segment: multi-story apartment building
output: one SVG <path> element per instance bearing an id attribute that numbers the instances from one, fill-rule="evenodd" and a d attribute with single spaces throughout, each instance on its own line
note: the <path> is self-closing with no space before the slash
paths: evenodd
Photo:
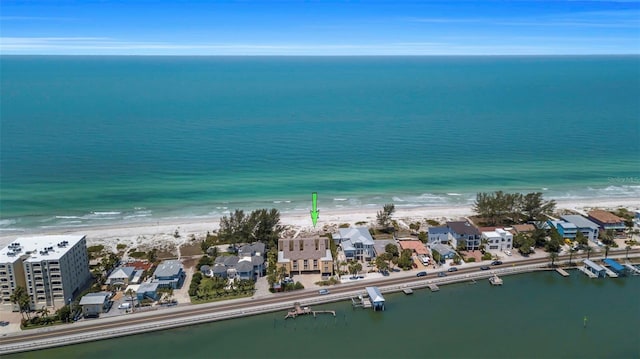
<path id="1" fill-rule="evenodd" d="M 91 277 L 85 236 L 71 235 L 53 235 L 22 238 L 18 238 L 0 251 L 0 310 L 17 310 L 10 299 L 11 294 L 19 286 L 25 287 L 31 299 L 32 308 L 36 309 L 45 306 L 61 307 L 80 294 L 83 287 Z"/>
<path id="2" fill-rule="evenodd" d="M 323 275 L 333 275 L 333 259 L 330 248 L 329 239 L 320 237 L 302 239 L 298 238 L 294 239 L 280 239 L 278 243 L 278 267 L 285 267 L 288 273 L 294 273 L 298 274 L 305 273 L 319 273 Z"/>

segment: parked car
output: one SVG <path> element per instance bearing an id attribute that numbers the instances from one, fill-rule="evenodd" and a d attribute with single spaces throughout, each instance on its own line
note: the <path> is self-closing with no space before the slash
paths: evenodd
<path id="1" fill-rule="evenodd" d="M 438 272 L 438 277 L 443 277 L 447 276 L 445 272 Z"/>
<path id="2" fill-rule="evenodd" d="M 504 252 L 507 256 L 511 256 L 512 254 L 513 253 L 509 250 L 505 250 Z"/>
<path id="3" fill-rule="evenodd" d="M 488 266 L 482 266 L 481 265 L 480 270 L 488 270 L 491 268 Z"/>
<path id="4" fill-rule="evenodd" d="M 380 272 L 383 276 L 389 276 L 390 272 L 389 274 L 389 271 L 385 270 Z"/>
<path id="5" fill-rule="evenodd" d="M 447 270 L 450 272 L 454 272 L 458 270 L 457 267 L 451 267 Z"/>
<path id="6" fill-rule="evenodd" d="M 325 295 L 330 294 L 330 291 L 327 289 L 320 289 L 319 292 L 320 295 Z"/>
<path id="7" fill-rule="evenodd" d="M 490 264 L 495 265 L 499 265 L 503 264 L 503 262 L 498 260 L 494 261 Z"/>
<path id="8" fill-rule="evenodd" d="M 423 271 L 419 272 L 415 275 L 418 277 L 422 277 L 427 275 L 427 272 Z"/>

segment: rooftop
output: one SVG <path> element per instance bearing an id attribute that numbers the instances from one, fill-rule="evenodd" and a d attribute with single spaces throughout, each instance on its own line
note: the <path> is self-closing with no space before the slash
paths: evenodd
<path id="1" fill-rule="evenodd" d="M 81 305 L 103 305 L 107 299 L 109 295 L 109 293 L 100 292 L 98 293 L 90 293 L 82 297 L 79 303 Z"/>
<path id="2" fill-rule="evenodd" d="M 402 249 L 409 249 L 416 252 L 418 254 L 422 254 L 427 255 L 430 253 L 429 252 L 423 243 L 419 240 L 402 240 L 398 242 L 400 243 L 399 244 Z"/>
<path id="3" fill-rule="evenodd" d="M 339 238 L 343 240 L 349 239 L 353 243 L 361 243 L 365 245 L 373 245 L 374 243 L 373 239 L 367 227 L 357 227 L 355 228 L 340 228 L 336 236 L 335 234 L 333 239 Z"/>
<path id="4" fill-rule="evenodd" d="M 475 235 L 480 236 L 480 231 L 474 225 L 467 221 L 457 221 L 453 222 L 447 222 L 447 226 L 453 231 L 459 235 Z"/>
<path id="5" fill-rule="evenodd" d="M 580 228 L 589 228 L 596 229 L 600 227 L 595 223 L 582 216 L 578 215 L 565 215 L 561 217 L 561 218 L 566 221 L 573 223 L 576 226 Z"/>
<path id="6" fill-rule="evenodd" d="M 179 275 L 182 270 L 182 263 L 178 260 L 166 260 L 159 264 L 157 268 L 154 273 L 154 277 L 171 277 Z"/>
<path id="7" fill-rule="evenodd" d="M 285 239 L 279 240 L 279 252 L 283 253 L 282 259 L 298 260 L 309 259 L 320 259 L 326 256 L 326 250 L 329 249 L 327 245 L 329 241 L 328 238 L 322 237 L 313 237 L 309 238 Z M 289 242 L 293 242 L 293 250 L 290 250 Z M 300 244 L 302 241 L 302 249 L 300 249 Z M 318 245 L 316 250 L 316 240 Z"/>
<path id="8" fill-rule="evenodd" d="M 512 228 L 518 233 L 520 233 L 534 231 L 536 227 L 532 224 L 517 224 L 512 226 Z"/>
<path id="9" fill-rule="evenodd" d="M 607 224 L 617 224 L 625 221 L 623 219 L 607 211 L 601 210 L 593 210 L 589 212 L 588 211 L 589 218 L 590 217 L 602 223 Z"/>
<path id="10" fill-rule="evenodd" d="M 13 263 L 24 256 L 29 252 L 29 257 L 23 260 L 26 262 L 37 262 L 54 260 L 58 260 L 64 256 L 70 249 L 87 236 L 81 235 L 44 235 L 46 236 L 23 237 L 17 238 L 7 246 L 0 250 L 0 263 Z"/>

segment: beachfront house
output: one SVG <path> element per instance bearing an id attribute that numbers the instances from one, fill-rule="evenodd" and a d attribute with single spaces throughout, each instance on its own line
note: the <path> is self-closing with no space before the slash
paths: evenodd
<path id="1" fill-rule="evenodd" d="M 571 223 L 575 225 L 576 231 L 576 235 L 578 231 L 582 233 L 587 239 L 593 242 L 598 242 L 599 229 L 599 225 L 593 222 L 582 216 L 578 215 L 565 215 L 560 217 L 563 221 Z"/>
<path id="2" fill-rule="evenodd" d="M 461 246 L 468 251 L 479 250 L 481 243 L 481 233 L 478 228 L 467 220 L 459 221 L 447 222 L 446 224 L 449 229 L 449 238 L 451 239 L 451 243 L 454 248 L 457 248 Z"/>
<path id="3" fill-rule="evenodd" d="M 378 240 L 374 240 L 374 251 L 375 249 L 376 256 L 378 256 L 386 252 L 386 246 L 389 244 L 395 245 L 398 250 L 400 253 L 400 247 L 399 249 L 398 244 L 395 240 L 391 239 L 379 240 L 381 239 Z"/>
<path id="4" fill-rule="evenodd" d="M 577 226 L 571 222 L 563 221 L 552 220 L 548 220 L 547 223 L 550 227 L 556 230 L 562 237 L 567 239 L 574 240 L 577 234 Z"/>
<path id="5" fill-rule="evenodd" d="M 441 259 L 441 261 L 443 261 L 447 259 L 453 259 L 456 253 L 455 252 L 452 248 L 447 245 L 440 243 L 435 243 L 429 245 L 432 252 L 436 252 L 440 255 Z"/>
<path id="6" fill-rule="evenodd" d="M 511 227 L 514 234 L 525 234 L 533 232 L 536 228 L 533 224 L 516 224 Z"/>
<path id="7" fill-rule="evenodd" d="M 481 237 L 481 241 L 486 241 L 485 250 L 493 252 L 500 252 L 512 249 L 513 239 L 513 234 L 508 231 L 504 229 L 497 228 L 493 231 L 488 231 L 482 232 Z"/>
<path id="8" fill-rule="evenodd" d="M 208 266 L 202 270 L 203 274 L 210 277 L 214 276 L 224 278 L 234 278 L 250 280 L 257 280 L 257 278 L 264 276 L 265 270 L 265 263 L 263 255 L 265 247 L 263 243 L 258 243 L 251 245 L 247 245 L 240 248 L 238 252 L 239 256 L 232 255 L 228 256 L 218 256 L 214 261 L 213 266 Z"/>
<path id="9" fill-rule="evenodd" d="M 439 226 L 435 227 L 428 227 L 428 244 L 434 244 L 438 243 L 443 244 L 448 244 L 450 239 L 449 236 L 449 227 L 445 226 Z"/>
<path id="10" fill-rule="evenodd" d="M 343 251 L 347 260 L 352 260 L 369 261 L 375 259 L 374 241 L 367 227 L 358 227 L 354 228 L 340 228 L 337 232 L 333 234 L 333 238 Z"/>
<path id="11" fill-rule="evenodd" d="M 136 296 L 139 302 L 145 299 L 151 299 L 149 300 L 157 301 L 160 297 L 160 293 L 158 293 L 158 288 L 160 288 L 160 283 L 156 282 L 152 282 L 150 283 L 143 283 L 139 285 L 136 292 Z"/>
<path id="12" fill-rule="evenodd" d="M 133 284 L 132 281 L 136 272 L 135 267 L 126 266 L 124 267 L 119 267 L 114 269 L 108 277 L 104 284 L 120 287 L 125 287 L 130 284 Z"/>
<path id="13" fill-rule="evenodd" d="M 607 211 L 601 210 L 593 210 L 588 213 L 588 219 L 593 222 L 597 224 L 601 230 L 614 230 L 617 232 L 621 232 L 626 229 L 626 225 L 624 219 L 617 216 Z"/>
<path id="14" fill-rule="evenodd" d="M 154 272 L 152 283 L 158 283 L 159 287 L 170 287 L 176 289 L 182 287 L 186 274 L 183 268 L 182 263 L 178 260 L 167 260 L 160 263 Z"/>
<path id="15" fill-rule="evenodd" d="M 100 314 L 108 311 L 110 307 L 110 301 L 111 293 L 107 292 L 98 292 L 96 293 L 89 293 L 82 297 L 79 304 L 82 309 L 83 317 L 98 317 Z"/>
<path id="16" fill-rule="evenodd" d="M 319 273 L 324 276 L 332 276 L 334 266 L 332 252 L 331 254 L 329 239 L 325 237 L 318 237 L 287 239 L 280 239 L 278 242 L 278 267 L 284 267 L 289 274 L 295 273 L 299 274 L 306 273 Z"/>

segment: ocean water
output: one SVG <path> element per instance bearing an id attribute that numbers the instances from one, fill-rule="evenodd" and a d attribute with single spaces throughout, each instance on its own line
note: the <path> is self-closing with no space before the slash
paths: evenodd
<path id="1" fill-rule="evenodd" d="M 566 279 L 554 272 L 542 272 L 503 277 L 503 287 L 491 287 L 485 279 L 474 285 L 460 284 L 441 286 L 439 292 L 433 293 L 426 289 L 415 291 L 413 295 L 395 294 L 385 295 L 386 310 L 382 312 L 352 308 L 348 301 L 312 307 L 316 310 L 336 310 L 336 316 L 301 317 L 284 321 L 284 311 L 250 317 L 45 350 L 6 356 L 6 359 L 31 358 L 76 358 L 97 357 L 106 359 L 127 357 L 146 358 L 250 358 L 560 358 L 638 358 L 640 351 L 637 333 L 640 316 L 637 294 L 640 290 L 640 276 L 592 279 L 574 269 Z"/>
<path id="2" fill-rule="evenodd" d="M 478 191 L 543 191 L 548 198 L 640 197 L 640 56 L 606 57 L 102 57 L 0 56 L 0 231 L 12 231 L 216 216 L 237 208 L 247 209 L 275 207 L 286 213 L 309 210 L 311 192 L 318 192 L 321 211 L 353 207 L 377 207 L 392 201 L 399 207 L 470 204 Z"/>

